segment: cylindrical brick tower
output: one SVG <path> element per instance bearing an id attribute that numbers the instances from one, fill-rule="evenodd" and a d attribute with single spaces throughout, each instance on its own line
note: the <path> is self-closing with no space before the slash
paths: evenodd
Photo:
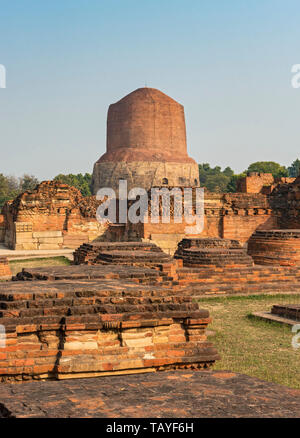
<path id="1" fill-rule="evenodd" d="M 199 177 L 198 166 L 194 160 L 188 156 L 187 151 L 184 107 L 157 89 L 144 87 L 136 90 L 109 107 L 107 119 L 107 152 L 94 164 L 93 179 L 93 190 L 95 194 L 99 188 L 110 187 L 117 191 L 120 179 L 126 179 L 129 190 L 134 187 L 141 187 L 147 190 L 154 186 L 167 186 L 192 187 L 199 186 Z"/>

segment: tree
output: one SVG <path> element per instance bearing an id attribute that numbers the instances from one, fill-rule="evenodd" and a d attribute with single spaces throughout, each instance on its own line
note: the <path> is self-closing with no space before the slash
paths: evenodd
<path id="1" fill-rule="evenodd" d="M 234 171 L 229 167 L 226 167 L 223 172 L 223 174 L 229 177 L 232 177 L 234 175 Z"/>
<path id="2" fill-rule="evenodd" d="M 34 176 L 32 175 L 24 174 L 20 179 L 20 190 L 21 192 L 30 191 L 34 190 L 37 185 L 39 184 L 39 180 Z"/>
<path id="3" fill-rule="evenodd" d="M 206 187 L 209 191 L 218 192 L 227 192 L 227 186 L 229 183 L 231 178 L 234 174 L 233 170 L 229 167 L 226 167 L 223 172 L 220 166 L 216 166 L 213 168 L 211 168 L 209 163 L 203 163 L 199 165 L 199 174 L 200 184 L 202 187 Z"/>
<path id="4" fill-rule="evenodd" d="M 300 160 L 298 159 L 297 159 L 293 161 L 290 167 L 288 167 L 288 176 L 291 177 L 297 177 L 299 175 L 300 167 Z"/>
<path id="5" fill-rule="evenodd" d="M 288 171 L 286 167 L 272 161 L 260 161 L 262 162 L 257 162 L 250 164 L 246 172 L 254 172 L 267 173 L 271 173 L 275 177 L 273 178 L 283 177 L 287 177 L 288 175 Z"/>
<path id="6" fill-rule="evenodd" d="M 203 186 L 205 185 L 207 177 L 210 174 L 211 170 L 210 166 L 208 163 L 198 164 L 199 172 L 200 185 Z"/>
<path id="7" fill-rule="evenodd" d="M 6 177 L 10 195 L 13 198 L 17 196 L 20 192 L 20 179 L 14 176 L 10 175 Z"/>
<path id="8" fill-rule="evenodd" d="M 220 193 L 228 191 L 227 190 L 227 186 L 229 182 L 229 177 L 224 174 L 220 172 L 219 174 L 213 175 L 209 175 L 207 178 L 206 183 L 206 187 L 209 191 L 214 192 Z"/>
<path id="9" fill-rule="evenodd" d="M 226 189 L 227 192 L 231 192 L 234 193 L 237 191 L 237 181 L 241 178 L 246 176 L 246 173 L 243 173 L 239 174 L 235 174 L 231 177 Z"/>
<path id="10" fill-rule="evenodd" d="M 79 173 L 81 174 L 74 175 L 76 174 L 66 174 L 68 175 L 61 174 L 57 175 L 54 179 L 55 181 L 59 181 L 63 183 L 67 184 L 76 188 L 81 192 L 84 197 L 89 196 L 91 196 L 91 189 L 92 175 L 87 173 L 83 174 Z"/>
<path id="11" fill-rule="evenodd" d="M 9 187 L 7 178 L 1 173 L 0 176 L 0 205 L 2 206 L 9 196 Z"/>
<path id="12" fill-rule="evenodd" d="M 10 200 L 15 198 L 20 192 L 20 184 L 19 179 L 13 176 L 6 176 L 1 173 L 0 176 L 0 207 L 2 207 L 7 200 Z"/>
<path id="13" fill-rule="evenodd" d="M 7 200 L 13 199 L 21 193 L 25 191 L 30 191 L 34 189 L 39 182 L 37 178 L 32 175 L 25 174 L 19 178 L 10 175 L 8 176 L 0 174 L 0 207 L 2 207 Z"/>

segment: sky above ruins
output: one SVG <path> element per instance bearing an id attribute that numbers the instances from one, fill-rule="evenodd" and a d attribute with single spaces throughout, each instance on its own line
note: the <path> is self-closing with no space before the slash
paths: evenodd
<path id="1" fill-rule="evenodd" d="M 184 105 L 185 111 L 189 154 L 199 163 L 208 162 L 213 165 L 230 166 L 237 172 L 244 170 L 252 161 L 273 160 L 288 166 L 296 157 L 300 158 L 300 90 L 291 87 L 292 65 L 300 63 L 300 4 L 298 0 L 201 0 L 88 0 L 54 0 L 47 2 L 36 0 L 17 0 L 13 2 L 0 0 L 0 63 L 7 68 L 7 89 L 0 89 L 0 140 L 1 160 L 0 173 L 19 175 L 30 173 L 41 179 L 49 179 L 60 173 L 92 172 L 93 163 L 105 152 L 106 136 L 106 118 L 108 106 L 135 89 L 146 85 L 159 89 Z"/>

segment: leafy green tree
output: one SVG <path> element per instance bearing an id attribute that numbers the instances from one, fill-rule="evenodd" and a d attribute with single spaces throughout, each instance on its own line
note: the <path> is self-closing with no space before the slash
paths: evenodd
<path id="1" fill-rule="evenodd" d="M 272 161 L 260 161 L 262 162 L 257 162 L 250 164 L 247 170 L 247 172 L 255 172 L 268 173 L 272 173 L 274 177 L 274 178 L 281 177 L 287 177 L 288 175 L 288 169 L 284 166 Z"/>
<path id="2" fill-rule="evenodd" d="M 7 199 L 8 199 L 9 193 L 9 187 L 7 178 L 1 173 L 0 176 L 0 205 L 2 206 Z"/>
<path id="3" fill-rule="evenodd" d="M 13 176 L 6 176 L 1 173 L 0 176 L 0 207 L 2 207 L 7 200 L 14 199 L 20 192 L 20 183 L 19 179 Z"/>
<path id="4" fill-rule="evenodd" d="M 298 159 L 297 159 L 293 161 L 290 167 L 288 167 L 288 176 L 291 177 L 297 177 L 299 175 L 300 167 L 300 160 Z"/>
<path id="5" fill-rule="evenodd" d="M 91 189 L 92 175 L 88 173 L 83 174 L 79 173 L 81 174 L 74 175 L 76 174 L 66 174 L 68 175 L 61 174 L 57 175 L 54 179 L 56 181 L 60 181 L 63 183 L 67 184 L 76 188 L 81 192 L 84 197 L 89 196 L 92 194 Z"/>
<path id="6" fill-rule="evenodd" d="M 32 175 L 25 174 L 21 177 L 18 178 L 14 176 L 8 175 L 8 176 L 1 173 L 0 176 L 0 207 L 2 207 L 5 202 L 9 200 L 13 199 L 21 193 L 25 191 L 30 191 L 34 189 L 39 182 L 37 178 Z"/>
<path id="7" fill-rule="evenodd" d="M 223 172 L 223 174 L 229 177 L 232 177 L 234 175 L 234 171 L 229 167 L 226 167 Z"/>
<path id="8" fill-rule="evenodd" d="M 200 184 L 202 187 L 206 187 L 209 191 L 218 192 L 227 192 L 227 186 L 231 179 L 234 174 L 233 170 L 229 167 L 227 167 L 222 171 L 221 166 L 216 166 L 212 168 L 209 163 L 203 163 L 199 165 L 199 172 Z"/>
<path id="9" fill-rule="evenodd" d="M 211 170 L 210 166 L 208 163 L 198 164 L 199 169 L 199 173 L 200 185 L 203 186 L 205 185 L 207 177 L 210 174 Z"/>
<path id="10" fill-rule="evenodd" d="M 206 187 L 209 191 L 214 192 L 220 193 L 228 191 L 227 190 L 227 188 L 230 178 L 224 174 L 220 172 L 219 174 L 213 175 L 209 175 L 207 178 L 206 183 Z"/>

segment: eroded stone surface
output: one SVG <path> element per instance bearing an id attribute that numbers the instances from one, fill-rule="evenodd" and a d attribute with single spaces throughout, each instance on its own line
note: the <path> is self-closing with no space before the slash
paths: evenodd
<path id="1" fill-rule="evenodd" d="M 68 417 L 127 418 L 131 417 L 174 418 L 250 417 L 279 418 L 294 418 L 300 416 L 300 391 L 228 371 L 204 371 L 192 372 L 187 370 L 168 372 L 121 376 L 63 381 L 29 382 L 21 385 L 11 384 L 0 384 L 0 416 L 7 417 L 25 417 L 31 418 L 42 417 L 61 418 Z"/>

